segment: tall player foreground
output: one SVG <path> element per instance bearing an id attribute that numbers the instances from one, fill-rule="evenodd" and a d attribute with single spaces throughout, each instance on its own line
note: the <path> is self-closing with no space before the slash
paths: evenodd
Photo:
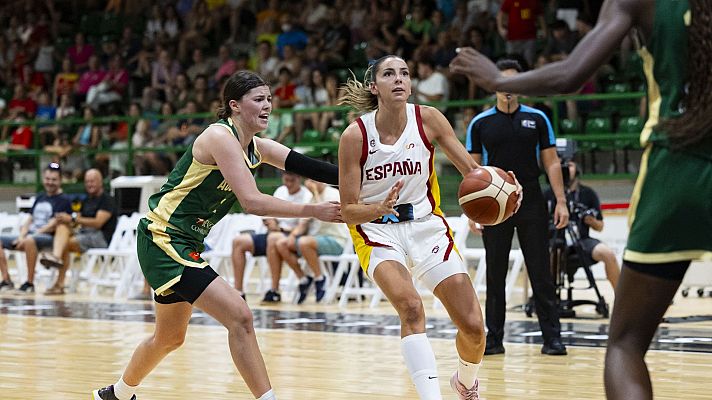
<path id="1" fill-rule="evenodd" d="M 366 74 L 366 83 L 350 80 L 340 101 L 366 113 L 349 126 L 341 137 L 339 149 L 339 185 L 344 221 L 348 224 L 361 266 L 369 277 L 379 286 L 398 313 L 401 321 L 401 349 L 407 367 L 421 399 L 441 399 L 434 353 L 425 333 L 425 315 L 422 301 L 413 284 L 413 276 L 425 284 L 442 302 L 458 330 L 455 343 L 459 357 L 458 369 L 449 382 L 460 399 L 478 399 L 477 373 L 483 356 L 485 341 L 483 319 L 479 303 L 462 259 L 454 245 L 452 234 L 440 209 L 440 193 L 434 167 L 434 142 L 438 143 L 448 157 L 463 175 L 478 167 L 457 138 L 446 118 L 436 108 L 407 104 L 411 91 L 411 81 L 406 61 L 396 56 L 386 56 L 376 61 Z"/>
<path id="2" fill-rule="evenodd" d="M 712 76 L 709 69 L 712 52 L 712 1 L 706 0 L 605 0 L 595 28 L 583 38 L 565 60 L 510 77 L 500 76 L 491 61 L 473 49 L 463 49 L 451 64 L 451 72 L 465 74 L 486 89 L 531 95 L 574 91 L 618 50 L 620 41 L 632 31 L 636 32 L 643 46 L 640 51 L 647 80 L 648 120 L 641 134 L 641 143 L 645 148 L 629 211 L 630 230 L 610 323 L 605 372 L 606 395 L 610 399 L 653 399 L 653 392 L 645 357 L 651 341 L 692 260 L 701 259 L 712 260 L 712 120 Z"/>
<path id="3" fill-rule="evenodd" d="M 241 71 L 232 75 L 225 84 L 222 95 L 223 103 L 218 113 L 219 121 L 207 127 L 183 155 L 159 192 L 149 198 L 149 213 L 138 225 L 137 251 L 140 264 L 145 277 L 156 293 L 156 321 L 154 334 L 138 346 L 123 374 L 116 384 L 93 392 L 93 400 L 134 400 L 136 388 L 164 357 L 183 343 L 194 306 L 209 314 L 227 328 L 230 353 L 239 372 L 253 395 L 260 400 L 275 400 L 264 362 L 257 342 L 251 313 L 240 294 L 218 275 L 200 256 L 204 239 L 212 228 L 238 201 L 247 213 L 279 217 L 313 217 L 330 222 L 340 222 L 340 208 L 338 203 L 300 204 L 285 201 L 260 193 L 251 171 L 263 162 L 318 180 L 336 184 L 336 167 L 298 154 L 274 141 L 255 137 L 256 133 L 265 130 L 272 109 L 270 89 L 262 78 L 251 72 Z"/>

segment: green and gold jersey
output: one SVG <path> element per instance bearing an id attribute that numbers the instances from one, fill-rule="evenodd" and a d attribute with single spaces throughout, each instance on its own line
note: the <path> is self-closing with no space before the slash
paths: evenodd
<path id="1" fill-rule="evenodd" d="M 207 165 L 199 162 L 192 157 L 192 144 L 178 162 L 170 174 L 166 183 L 161 187 L 160 191 L 149 198 L 149 211 L 146 218 L 162 227 L 172 235 L 179 235 L 188 239 L 195 240 L 199 246 L 215 224 L 227 214 L 236 201 L 236 197 L 231 188 L 224 178 L 217 165 Z M 248 151 L 244 155 L 245 161 L 250 169 L 256 168 L 261 162 L 261 156 L 253 140 L 248 147 Z M 221 126 L 227 129 L 238 138 L 237 131 L 232 120 L 228 118 L 227 120 L 220 120 L 213 124 Z"/>
<path id="2" fill-rule="evenodd" d="M 663 119 L 674 118 L 684 112 L 683 98 L 688 81 L 688 28 L 691 24 L 693 16 L 689 7 L 688 0 L 657 0 L 655 4 L 654 24 L 652 34 L 645 46 L 639 51 L 644 63 L 644 71 L 647 79 L 648 99 L 648 119 L 642 132 L 640 140 L 643 147 L 651 142 L 665 145 L 669 142 L 664 132 L 655 129 L 656 125 Z M 709 139 L 694 148 L 686 151 L 710 157 L 711 148 Z"/>

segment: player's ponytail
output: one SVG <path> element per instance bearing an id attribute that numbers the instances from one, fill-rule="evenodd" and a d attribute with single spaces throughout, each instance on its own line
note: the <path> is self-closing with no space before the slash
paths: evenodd
<path id="1" fill-rule="evenodd" d="M 377 60 L 368 67 L 364 74 L 363 81 L 359 81 L 353 72 L 351 73 L 352 77 L 347 80 L 346 84 L 341 87 L 343 93 L 338 100 L 338 105 L 348 105 L 360 112 L 368 112 L 378 109 L 378 100 L 377 96 L 371 93 L 371 84 L 375 82 L 375 77 L 382 63 L 387 59 L 393 57 L 399 58 L 398 56 L 392 55 L 386 55 Z"/>
<path id="2" fill-rule="evenodd" d="M 709 69 L 712 64 L 712 2 L 708 0 L 689 0 L 692 21 L 688 31 L 688 50 L 687 65 L 689 78 L 688 82 L 687 93 L 684 98 L 685 111 L 678 117 L 661 122 L 660 128 L 666 132 L 674 147 L 680 148 L 692 146 L 706 139 L 712 140 L 712 77 Z"/>

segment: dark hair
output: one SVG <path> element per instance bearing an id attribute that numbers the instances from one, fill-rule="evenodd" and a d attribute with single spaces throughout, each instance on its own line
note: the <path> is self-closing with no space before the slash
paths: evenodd
<path id="1" fill-rule="evenodd" d="M 712 79 L 710 75 L 709 66 L 712 61 L 712 3 L 708 0 L 689 0 L 689 5 L 693 21 L 688 29 L 688 44 L 687 65 L 689 81 L 688 90 L 684 97 L 685 111 L 679 117 L 666 120 L 660 123 L 659 127 L 666 132 L 675 148 L 689 147 L 706 139 L 712 139 Z"/>
<path id="2" fill-rule="evenodd" d="M 499 60 L 496 62 L 496 67 L 501 71 L 503 71 L 513 69 L 520 73 L 524 70 L 523 69 L 520 63 L 516 60 L 508 58 L 504 58 Z"/>
<path id="3" fill-rule="evenodd" d="M 222 103 L 217 112 L 217 117 L 220 119 L 226 119 L 230 117 L 231 113 L 231 109 L 229 105 L 229 100 L 234 100 L 239 101 L 248 92 L 254 88 L 262 86 L 268 86 L 264 79 L 254 72 L 242 70 L 235 73 L 228 78 L 223 87 L 222 99 Z"/>
<path id="4" fill-rule="evenodd" d="M 370 84 L 375 81 L 375 75 L 378 71 L 381 65 L 386 59 L 393 58 L 403 59 L 396 55 L 389 54 L 382 57 L 371 63 L 364 74 L 363 81 L 359 81 L 352 72 L 352 77 L 347 80 L 346 84 L 342 86 L 343 94 L 338 100 L 338 105 L 348 105 L 362 112 L 375 110 L 378 106 L 378 100 L 377 96 L 373 95 L 370 90 Z"/>

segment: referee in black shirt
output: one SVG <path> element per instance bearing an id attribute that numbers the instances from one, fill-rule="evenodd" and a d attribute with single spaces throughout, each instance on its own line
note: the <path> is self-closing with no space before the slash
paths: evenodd
<path id="1" fill-rule="evenodd" d="M 549 121 L 541 111 L 519 104 L 517 96 L 509 93 L 496 92 L 497 106 L 478 114 L 468 125 L 466 147 L 478 164 L 498 167 L 506 171 L 513 171 L 523 188 L 523 201 L 518 212 L 500 225 L 484 227 L 483 240 L 486 252 L 487 276 L 486 323 L 488 330 L 485 355 L 504 353 L 503 340 L 506 308 L 505 299 L 505 285 L 509 256 L 514 230 L 516 228 L 534 295 L 536 312 L 543 336 L 544 342 L 541 353 L 553 355 L 566 355 L 566 349 L 561 341 L 559 316 L 554 283 L 549 269 L 548 232 L 548 211 L 538 180 L 540 173 L 539 161 L 540 157 L 557 199 L 554 218 L 557 229 L 567 226 L 569 217 L 564 194 L 560 162 L 556 152 L 554 132 Z M 506 59 L 498 61 L 497 66 L 505 77 L 522 71 L 518 62 Z"/>

